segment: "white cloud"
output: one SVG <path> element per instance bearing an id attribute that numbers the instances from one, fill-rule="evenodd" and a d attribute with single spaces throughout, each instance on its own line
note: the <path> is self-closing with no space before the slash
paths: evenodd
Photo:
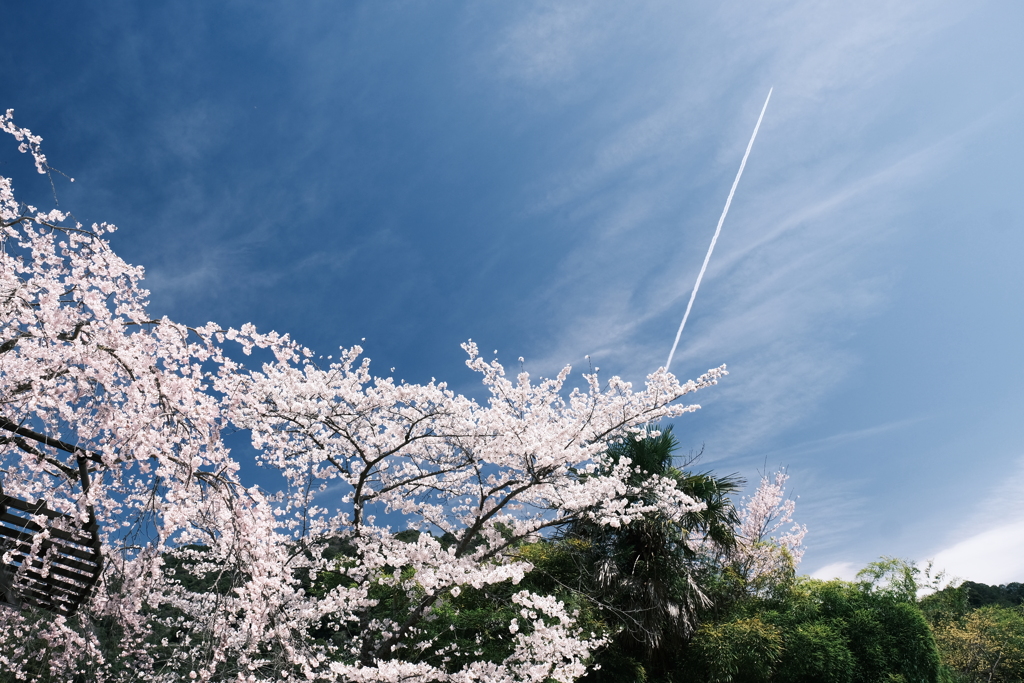
<path id="1" fill-rule="evenodd" d="M 1024 581 L 1024 457 L 1020 457 L 1000 485 L 992 489 L 984 501 L 971 516 L 932 557 L 936 569 L 945 572 L 951 577 L 991 584 Z"/>
<path id="2" fill-rule="evenodd" d="M 526 13 L 524 18 L 510 26 L 503 39 L 498 41 L 496 50 L 505 75 L 525 83 L 549 85 L 554 84 L 563 84 L 577 75 L 584 54 L 593 47 L 596 37 L 593 24 L 589 20 L 590 11 L 585 5 L 559 4 L 536 9 Z"/>
<path id="3" fill-rule="evenodd" d="M 834 562 L 820 568 L 811 574 L 812 578 L 824 580 L 840 579 L 853 582 L 860 567 L 852 562 Z"/>
<path id="4" fill-rule="evenodd" d="M 946 571 L 948 576 L 990 584 L 999 584 L 1024 581 L 1024 519 L 1020 519 L 971 535 L 934 555 L 934 565 L 937 569 Z"/>

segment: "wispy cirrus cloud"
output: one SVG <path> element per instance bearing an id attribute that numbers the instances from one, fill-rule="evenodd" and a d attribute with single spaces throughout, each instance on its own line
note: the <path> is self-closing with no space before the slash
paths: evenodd
<path id="1" fill-rule="evenodd" d="M 540 108 L 579 105 L 581 116 L 563 155 L 533 181 L 527 215 L 556 225 L 574 238 L 556 267 L 523 302 L 518 317 L 541 322 L 545 344 L 527 353 L 529 370 L 550 375 L 566 362 L 582 363 L 584 353 L 605 370 L 637 381 L 663 363 L 767 87 L 775 85 L 773 99 L 672 368 L 687 378 L 725 361 L 732 375 L 695 399 L 706 409 L 678 426 L 693 444 L 707 443 L 707 463 L 741 470 L 790 463 L 798 470 L 793 479 L 807 494 L 799 506 L 802 521 L 811 523 L 809 562 L 866 562 L 878 554 L 868 550 L 846 559 L 835 554 L 900 536 L 905 511 L 870 471 L 857 475 L 837 459 L 850 457 L 857 429 L 829 425 L 835 438 L 811 447 L 783 437 L 807 425 L 840 388 L 866 372 L 864 352 L 851 340 L 887 309 L 904 275 L 903 250 L 923 229 L 913 213 L 922 193 L 960 160 L 984 121 L 976 119 L 890 132 L 891 100 L 912 81 L 916 62 L 965 12 L 951 3 L 873 3 L 855 8 L 806 3 L 744 7 L 726 5 L 690 24 L 685 11 L 652 2 L 642 32 L 615 31 L 599 11 L 567 11 L 556 16 L 524 13 L 497 55 L 503 87 L 518 88 Z M 917 430 L 928 409 L 908 406 L 909 411 L 865 428 L 864 442 L 874 448 L 888 436 Z M 614 99 L 601 100 L 624 69 L 625 55 L 657 56 L 633 71 L 644 76 L 616 86 Z M 641 33 L 646 44 L 638 50 L 632 41 Z M 618 50 L 594 50 L 602 43 Z"/>

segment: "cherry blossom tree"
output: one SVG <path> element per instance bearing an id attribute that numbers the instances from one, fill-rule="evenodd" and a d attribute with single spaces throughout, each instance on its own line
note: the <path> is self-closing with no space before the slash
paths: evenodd
<path id="1" fill-rule="evenodd" d="M 795 501 L 786 497 L 785 485 L 790 477 L 786 472 L 780 471 L 770 475 L 763 475 L 754 494 L 743 501 L 740 511 L 740 522 L 736 534 L 736 547 L 731 552 L 734 567 L 738 568 L 747 586 L 756 592 L 779 582 L 781 578 L 792 575 L 804 554 L 803 540 L 807 532 L 806 526 L 794 522 Z"/>
<path id="2" fill-rule="evenodd" d="M 121 261 L 106 240 L 114 225 L 83 226 L 58 209 L 45 212 L 16 200 L 11 179 L 0 178 L 0 472 L 4 494 L 45 504 L 79 523 L 96 518 L 104 561 L 102 577 L 80 610 L 55 616 L 32 608 L 0 607 L 0 680 L 180 681 L 570 681 L 580 676 L 601 635 L 580 631 L 571 609 L 552 596 L 512 590 L 518 616 L 510 621 L 503 657 L 446 666 L 446 641 L 427 627 L 466 587 L 517 586 L 532 566 L 513 548 L 578 519 L 618 528 L 652 514 L 677 520 L 702 508 L 667 476 L 634 477 L 630 458 L 606 459 L 609 444 L 635 436 L 643 425 L 697 410 L 678 400 L 724 376 L 724 366 L 683 384 L 662 368 L 638 391 L 620 379 L 587 374 L 580 388 L 570 388 L 568 366 L 554 378 L 535 380 L 525 371 L 510 379 L 499 361 L 484 361 L 473 342 L 465 344 L 468 368 L 481 376 L 486 401 L 455 394 L 443 383 L 411 384 L 373 375 L 360 347 L 342 350 L 339 360 L 322 368 L 311 352 L 285 335 L 207 325 L 190 327 L 150 313 L 141 268 Z M 223 434 L 240 429 L 251 434 L 259 466 L 279 471 L 287 485 L 276 493 L 244 485 Z M 33 157 L 39 173 L 51 172 L 37 136 L 15 124 L 9 110 L 0 124 Z M 17 576 L 34 561 L 50 572 L 47 556 L 20 557 L 5 547 L 2 564 L 11 567 L 8 592 L 17 591 Z M 51 531 L 41 517 L 35 548 Z"/>

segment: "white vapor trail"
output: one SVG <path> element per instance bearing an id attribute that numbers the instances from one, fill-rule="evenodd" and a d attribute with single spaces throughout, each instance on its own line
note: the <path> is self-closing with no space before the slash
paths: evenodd
<path id="1" fill-rule="evenodd" d="M 771 96 L 773 89 L 771 87 L 743 156 L 739 169 L 733 183 L 710 245 L 697 278 L 684 314 L 666 363 L 665 370 L 669 369 L 697 293 L 733 198 L 746 164 Z"/>

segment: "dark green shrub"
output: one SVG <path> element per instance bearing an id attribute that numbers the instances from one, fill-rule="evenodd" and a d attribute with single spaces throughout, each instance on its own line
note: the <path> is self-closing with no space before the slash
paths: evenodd
<path id="1" fill-rule="evenodd" d="M 800 624 L 784 633 L 784 652 L 774 681 L 781 683 L 818 683 L 825 681 L 832 683 L 849 683 L 853 678 L 856 662 L 840 630 L 824 622 L 816 622 L 805 624 Z"/>
<path id="2" fill-rule="evenodd" d="M 690 644 L 693 663 L 704 676 L 700 679 L 711 683 L 755 683 L 770 681 L 783 652 L 783 637 L 779 628 L 755 616 L 717 624 L 704 624 L 699 628 Z"/>

